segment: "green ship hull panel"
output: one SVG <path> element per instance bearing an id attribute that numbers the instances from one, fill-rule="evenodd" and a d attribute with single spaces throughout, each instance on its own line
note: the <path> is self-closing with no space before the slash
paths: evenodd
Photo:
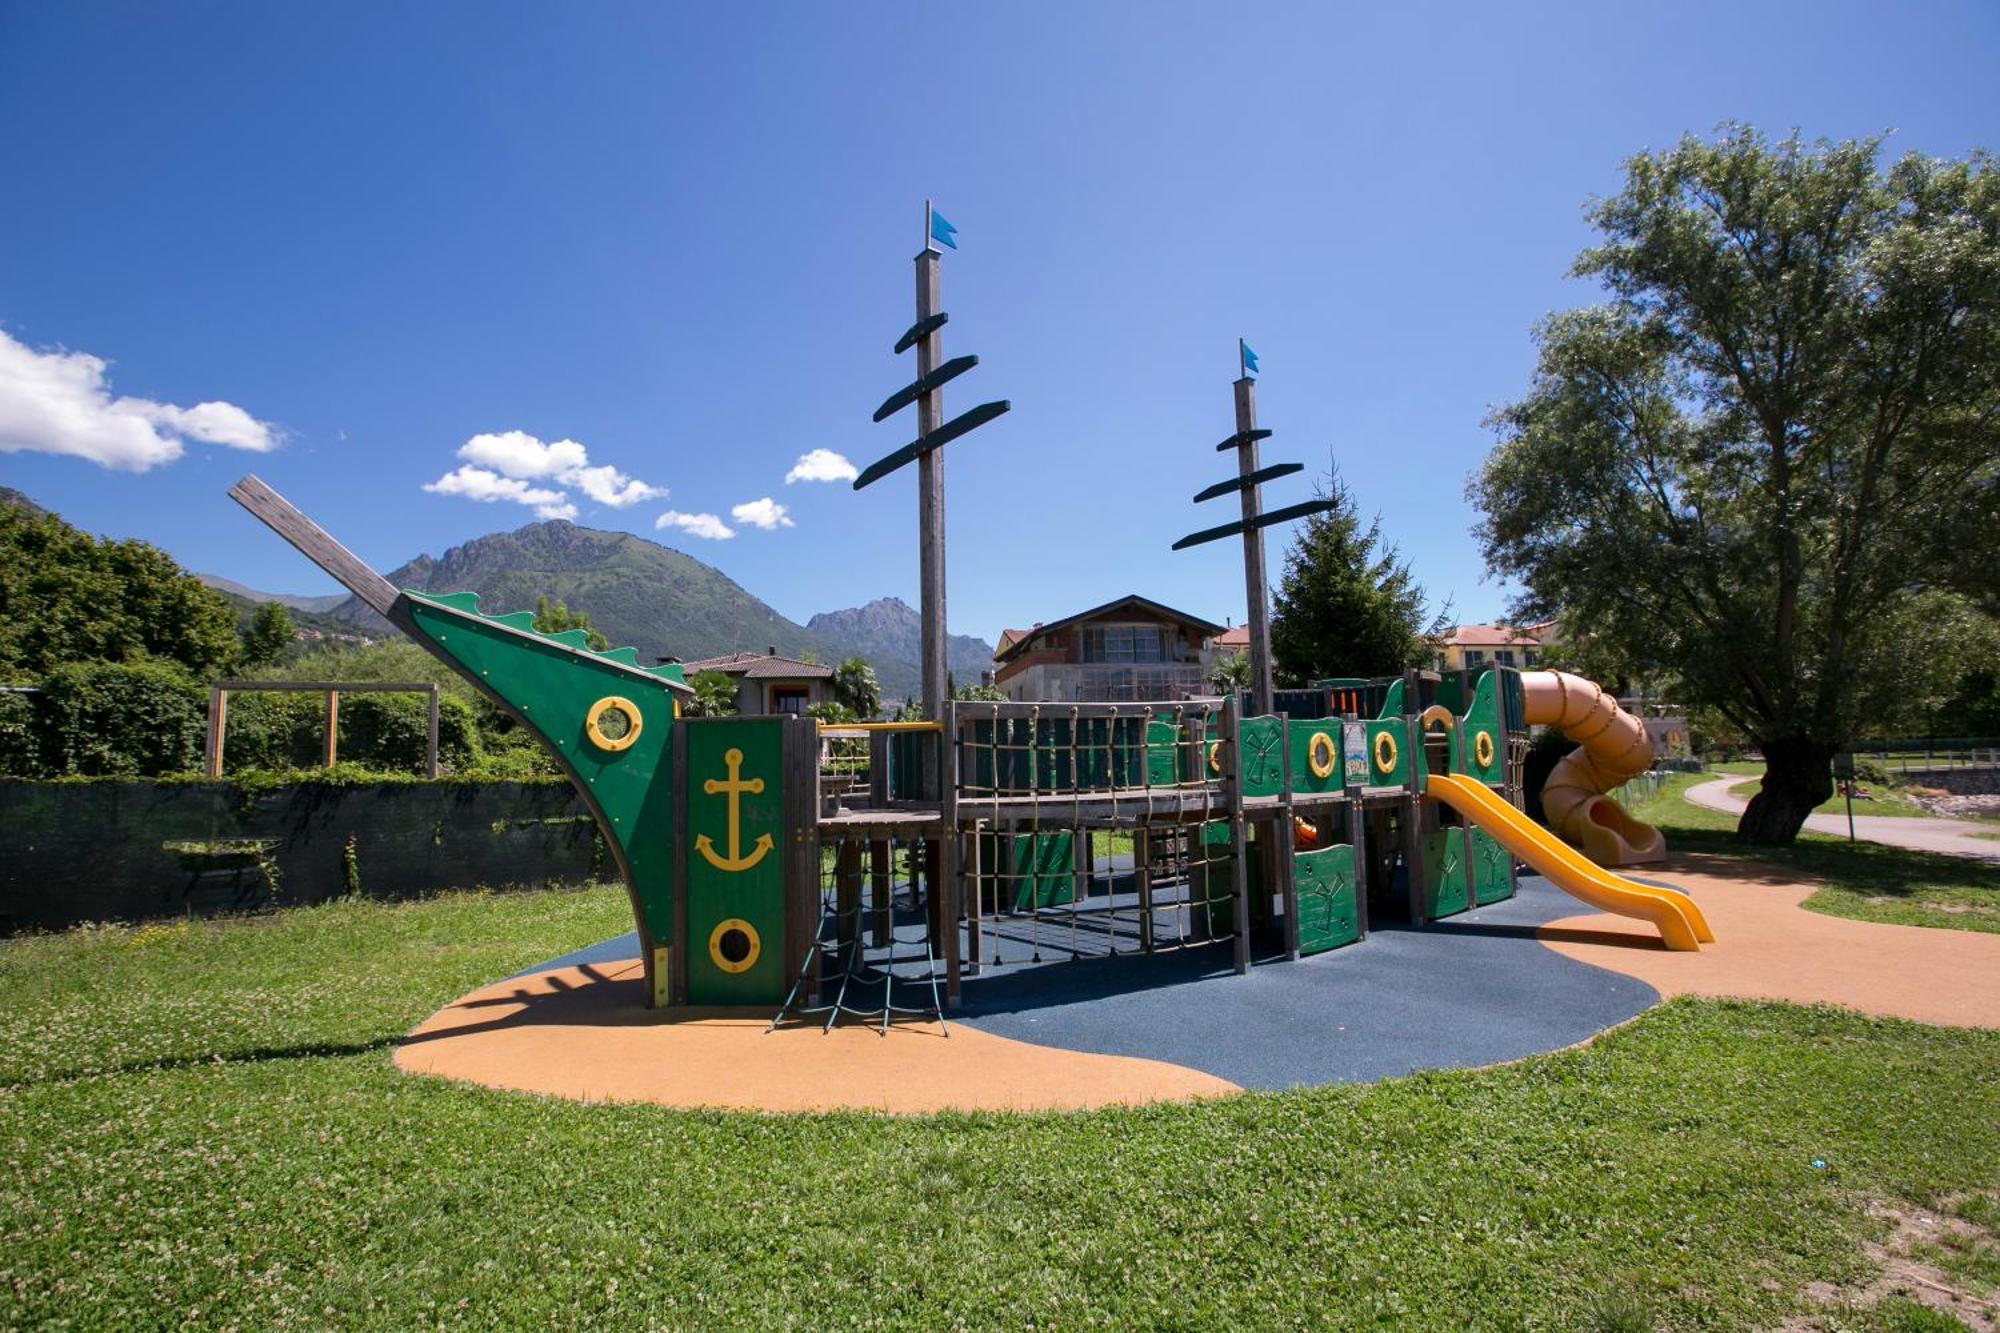
<path id="1" fill-rule="evenodd" d="M 462 593 L 433 597 L 405 591 L 398 619 L 413 636 L 518 718 L 553 755 L 584 798 L 625 876 L 651 977 L 654 950 L 672 946 L 673 807 L 668 749 L 677 711 L 674 689 L 678 673 L 638 668 L 622 659 L 589 652 L 560 637 L 533 632 L 531 612 L 489 618 L 479 613 L 477 594 Z M 638 734 L 621 749 L 605 749 L 588 734 L 591 710 L 606 698 L 622 699 L 637 709 Z"/>

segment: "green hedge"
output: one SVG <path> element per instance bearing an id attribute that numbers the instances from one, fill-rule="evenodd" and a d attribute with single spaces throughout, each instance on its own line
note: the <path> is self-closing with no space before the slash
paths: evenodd
<path id="1" fill-rule="evenodd" d="M 206 694 L 179 665 L 165 662 L 145 661 L 119 664 L 94 663 L 60 666 L 42 678 L 33 728 L 43 772 L 55 776 L 146 776 L 199 766 L 206 729 Z"/>
<path id="2" fill-rule="evenodd" d="M 209 692 L 173 663 L 143 661 L 135 663 L 69 665 L 46 674 L 35 693 L 0 693 L 0 775 L 27 778 L 152 777 L 199 770 L 203 766 Z M 230 698 L 224 760 L 226 771 L 290 772 L 319 766 L 324 756 L 324 695 L 247 692 Z M 340 698 L 338 754 L 343 763 L 371 772 L 424 773 L 429 707 L 422 695 L 354 694 Z M 439 705 L 439 760 L 446 773 L 529 779 L 555 771 L 536 743 L 496 713 L 488 718 L 464 699 L 445 694 Z M 490 747 L 481 733 L 492 729 Z"/>

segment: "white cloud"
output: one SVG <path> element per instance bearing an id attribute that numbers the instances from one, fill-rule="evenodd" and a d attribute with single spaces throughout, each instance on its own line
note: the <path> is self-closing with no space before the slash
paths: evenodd
<path id="1" fill-rule="evenodd" d="M 570 438 L 546 443 L 523 431 L 511 431 L 473 435 L 457 452 L 458 457 L 475 466 L 521 481 L 545 480 L 560 486 L 576 488 L 592 501 L 618 509 L 667 496 L 668 490 L 633 478 L 609 465 L 590 466 L 586 446 Z M 575 507 L 571 503 L 569 516 L 574 517 Z"/>
<path id="2" fill-rule="evenodd" d="M 824 448 L 816 448 L 800 456 L 785 478 L 786 485 L 801 481 L 812 482 L 830 482 L 856 479 L 859 474 L 854 465 L 840 453 Z"/>
<path id="3" fill-rule="evenodd" d="M 456 453 L 466 463 L 423 489 L 484 501 L 506 500 L 533 506 L 543 519 L 575 519 L 579 506 L 562 487 L 575 488 L 589 500 L 618 509 L 666 496 L 669 490 L 633 478 L 608 465 L 590 466 L 585 446 L 569 438 L 548 443 L 519 430 L 474 435 Z M 550 483 L 542 487 L 529 484 L 538 481 Z"/>
<path id="4" fill-rule="evenodd" d="M 0 453 L 28 451 L 80 457 L 109 468 L 142 472 L 182 456 L 186 439 L 260 452 L 277 448 L 281 432 L 229 402 L 213 401 L 186 408 L 142 398 L 113 396 L 105 377 L 106 361 L 86 353 L 60 350 L 36 351 L 0 330 Z"/>
<path id="5" fill-rule="evenodd" d="M 587 450 L 580 443 L 566 439 L 547 444 L 521 430 L 473 435 L 457 452 L 461 459 L 518 479 L 559 478 L 562 473 L 587 465 Z"/>
<path id="6" fill-rule="evenodd" d="M 424 484 L 423 489 L 432 493 L 457 496 L 481 502 L 509 501 L 531 506 L 552 506 L 566 503 L 566 497 L 561 491 L 532 486 L 525 481 L 500 475 L 490 470 L 466 464 L 432 482 Z"/>
<path id="7" fill-rule="evenodd" d="M 724 540 L 732 538 L 735 534 L 717 515 L 710 513 L 685 513 L 669 510 L 659 516 L 655 523 L 655 529 L 679 528 L 695 536 L 713 540 Z"/>
<path id="8" fill-rule="evenodd" d="M 589 498 L 599 503 L 620 508 L 653 499 L 664 498 L 668 493 L 667 488 L 651 485 L 629 477 L 608 465 L 592 467 L 578 467 L 561 474 L 559 480 L 580 490 Z"/>
<path id="9" fill-rule="evenodd" d="M 781 527 L 794 527 L 793 520 L 788 516 L 787 507 L 776 503 L 768 496 L 753 501 L 741 503 L 732 507 L 731 514 L 735 521 L 769 531 Z"/>

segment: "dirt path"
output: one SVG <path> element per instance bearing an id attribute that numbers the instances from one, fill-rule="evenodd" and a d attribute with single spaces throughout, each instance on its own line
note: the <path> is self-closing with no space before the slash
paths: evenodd
<path id="1" fill-rule="evenodd" d="M 1799 905 L 1817 889 L 1818 881 L 1729 858 L 1682 854 L 1661 867 L 1644 867 L 1640 877 L 1681 887 L 1699 903 L 1717 938 L 1697 953 L 1667 952 L 1649 923 L 1594 913 L 1565 919 L 1541 927 L 1540 939 L 1565 956 L 1640 978 L 1665 996 L 1684 994 L 1838 1004 L 1871 1014 L 1960 1027 L 2000 1027 L 2000 935 L 1858 921 L 1807 911 Z"/>
<path id="2" fill-rule="evenodd" d="M 1940 853 L 2000 863 L 2000 840 L 1977 836 L 2000 831 L 1993 826 L 1952 819 L 1855 815 L 1853 824 L 1857 838 L 1907 849 Z M 1734 787 L 1759 780 L 1754 776 L 1724 777 L 1692 787 L 1683 794 L 1691 804 L 1739 816 L 1747 806 L 1747 798 L 1735 794 Z M 1816 833 L 1845 837 L 1848 831 L 1846 815 L 1811 814 L 1805 826 Z"/>

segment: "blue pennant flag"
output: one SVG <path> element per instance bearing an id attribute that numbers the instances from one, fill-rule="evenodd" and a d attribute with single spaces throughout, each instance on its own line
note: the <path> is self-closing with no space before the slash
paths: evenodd
<path id="1" fill-rule="evenodd" d="M 954 237 L 957 229 L 933 209 L 930 214 L 929 234 L 932 240 L 954 250 L 958 248 Z"/>
<path id="2" fill-rule="evenodd" d="M 1239 338 L 1239 344 L 1242 374 L 1247 377 L 1258 372 L 1259 368 L 1257 355 Z"/>

